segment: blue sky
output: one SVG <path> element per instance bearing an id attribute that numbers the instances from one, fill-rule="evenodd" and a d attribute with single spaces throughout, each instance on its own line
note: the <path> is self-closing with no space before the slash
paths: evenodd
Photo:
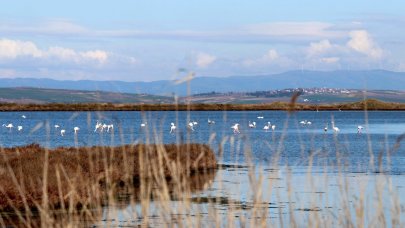
<path id="1" fill-rule="evenodd" d="M 137 1 L 133 0 L 109 1 L 45 1 L 3 1 L 0 10 L 0 77 L 41 77 L 59 79 L 76 79 L 146 81 L 178 78 L 177 69 L 186 68 L 195 72 L 197 76 L 220 76 L 269 74 L 299 69 L 316 70 L 358 70 L 381 69 L 405 72 L 405 3 L 398 1 L 343 0 L 334 2 L 317 0 L 303 1 L 294 0 L 272 1 L 215 1 L 211 0 L 199 1 Z"/>

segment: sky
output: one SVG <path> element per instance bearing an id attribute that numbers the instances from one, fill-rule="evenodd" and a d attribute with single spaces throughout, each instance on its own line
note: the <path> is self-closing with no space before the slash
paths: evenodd
<path id="1" fill-rule="evenodd" d="M 78 0 L 62 1 L 41 0 L 35 1 L 0 1 L 0 78 L 28 77 L 33 78 L 49 78 L 61 80 L 107 80 L 140 81 L 171 80 L 181 77 L 178 69 L 186 69 L 193 72 L 198 76 L 211 76 L 218 77 L 272 74 L 293 70 L 365 70 L 380 69 L 405 72 L 405 1 L 347 0 L 334 1 L 314 0 L 285 0 L 281 1 L 261 0 L 254 1 L 230 0 L 206 0 L 202 1 L 170 0 L 131 0 L 109 1 Z"/>

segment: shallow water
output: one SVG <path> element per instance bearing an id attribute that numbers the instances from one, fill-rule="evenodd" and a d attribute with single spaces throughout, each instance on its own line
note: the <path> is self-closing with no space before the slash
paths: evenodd
<path id="1" fill-rule="evenodd" d="M 380 195 L 383 199 L 381 205 L 387 220 L 389 222 L 394 202 L 398 202 L 402 215 L 405 211 L 405 141 L 401 137 L 405 132 L 405 112 L 393 112 L 375 111 L 371 112 L 347 111 L 297 112 L 290 115 L 282 111 L 223 111 L 163 112 L 8 112 L 0 113 L 0 119 L 4 124 L 12 123 L 15 127 L 10 130 L 2 126 L 0 133 L 0 142 L 2 146 L 9 147 L 37 143 L 47 147 L 70 146 L 112 145 L 140 143 L 169 143 L 194 142 L 210 144 L 217 156 L 220 164 L 241 164 L 221 169 L 196 192 L 191 195 L 191 205 L 183 206 L 184 202 L 173 200 L 170 204 L 173 210 L 170 215 L 160 213 L 160 202 L 152 202 L 147 213 L 143 215 L 140 203 L 126 202 L 105 207 L 95 221 L 91 221 L 90 225 L 110 225 L 119 226 L 143 224 L 147 215 L 149 225 L 161 225 L 174 220 L 178 220 L 190 225 L 214 226 L 221 220 L 221 226 L 231 223 L 235 225 L 254 219 L 258 216 L 252 208 L 257 190 L 261 191 L 260 202 L 264 205 L 257 207 L 267 209 L 263 215 L 272 225 L 279 226 L 291 223 L 291 211 L 293 211 L 299 225 L 309 224 L 309 215 L 332 219 L 333 223 L 324 225 L 342 225 L 333 220 L 335 214 L 341 214 L 347 206 L 355 207 L 361 197 L 366 196 L 367 216 L 367 222 L 372 222 L 375 203 Z M 114 130 L 110 132 L 93 132 L 97 120 L 107 124 L 114 124 Z M 263 127 L 268 121 L 277 126 L 274 131 L 264 131 Z M 198 122 L 193 131 L 187 130 L 187 119 Z M 234 134 L 230 126 L 236 123 L 240 123 L 240 134 Z M 173 134 L 169 134 L 171 121 L 176 124 L 177 129 Z M 337 133 L 332 131 L 331 120 L 341 130 Z M 256 128 L 248 128 L 248 122 L 256 122 Z M 301 125 L 302 120 L 312 121 L 311 125 Z M 358 124 L 364 127 L 362 134 L 357 132 Z M 355 211 L 351 210 L 347 215 L 355 218 Z M 72 131 L 75 126 L 81 128 L 77 134 Z M 60 129 L 66 129 L 65 137 L 60 135 Z M 141 128 L 139 124 L 147 122 L 147 128 Z M 22 131 L 17 131 L 18 124 L 24 127 Z M 212 125 L 207 124 L 208 119 L 215 121 Z M 196 202 L 192 199 L 203 199 L 203 202 Z M 59 129 L 54 128 L 55 124 L 61 125 Z M 326 125 L 329 131 L 323 131 Z M 189 221 L 191 217 L 198 220 Z M 255 178 L 262 182 L 254 182 Z M 342 191 L 342 185 L 347 189 Z"/>
<path id="2" fill-rule="evenodd" d="M 216 111 L 192 111 L 188 116 L 187 112 L 157 111 L 153 112 L 6 112 L 0 113 L 0 120 L 5 124 L 12 123 L 15 127 L 10 130 L 3 126 L 0 132 L 0 144 L 5 147 L 19 146 L 36 143 L 49 147 L 70 146 L 112 145 L 161 142 L 166 143 L 194 142 L 209 143 L 216 152 L 221 163 L 231 163 L 272 165 L 276 157 L 279 165 L 286 165 L 299 167 L 308 165 L 311 159 L 313 165 L 320 168 L 327 167 L 333 169 L 338 165 L 343 166 L 350 171 L 365 172 L 371 171 L 390 172 L 401 174 L 405 172 L 405 148 L 403 141 L 395 151 L 391 151 L 395 144 L 398 137 L 405 132 L 405 112 L 393 112 L 375 111 L 366 113 L 357 111 L 351 112 L 347 111 L 297 112 L 290 115 L 282 111 L 230 111 L 226 112 Z M 110 132 L 94 132 L 95 126 L 97 120 L 107 124 L 114 124 L 114 130 Z M 264 132 L 263 127 L 268 122 L 276 126 L 275 131 Z M 192 131 L 187 130 L 187 118 L 198 123 Z M 236 123 L 240 124 L 240 134 L 234 134 L 230 126 Z M 178 130 L 173 134 L 169 134 L 171 121 L 176 124 Z M 331 129 L 331 123 L 332 119 L 340 130 L 336 135 Z M 378 168 L 378 157 L 382 153 L 382 170 Z M 298 122 L 304 120 L 312 121 L 312 125 L 303 125 Z M 248 128 L 248 121 L 256 122 L 256 128 Z M 361 134 L 357 133 L 357 125 L 362 125 L 364 128 Z M 76 125 L 81 129 L 75 135 L 73 129 Z M 65 137 L 60 135 L 60 129 L 66 129 Z M 139 127 L 142 122 L 147 122 L 147 128 Z M 207 123 L 208 119 L 216 121 L 212 126 Z M 23 127 L 22 131 L 17 130 L 18 125 Z M 390 152 L 390 160 L 387 160 L 387 152 Z M 250 153 L 246 154 L 245 148 L 249 148 Z M 325 126 L 329 127 L 328 132 L 324 131 Z M 55 124 L 60 125 L 58 129 L 54 128 Z M 257 116 L 264 116 L 258 120 Z"/>

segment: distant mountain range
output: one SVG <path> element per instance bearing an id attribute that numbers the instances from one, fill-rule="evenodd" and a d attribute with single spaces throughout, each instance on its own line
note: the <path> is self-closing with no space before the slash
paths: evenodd
<path id="1" fill-rule="evenodd" d="M 215 92 L 245 92 L 262 91 L 289 88 L 311 88 L 316 87 L 361 89 L 372 90 L 405 90 L 405 72 L 396 72 L 381 70 L 371 70 L 369 71 L 293 71 L 277 74 L 254 76 L 209 77 L 197 77 L 190 82 L 190 86 L 192 94 Z M 0 81 L 0 87 L 6 88 L 21 87 L 27 87 L 57 89 L 97 91 L 104 91 L 120 93 L 164 95 L 176 94 L 182 96 L 187 95 L 187 83 L 177 84 L 170 80 L 164 80 L 148 82 L 101 81 L 83 80 L 78 81 L 28 78 L 19 78 L 11 79 L 2 78 Z"/>

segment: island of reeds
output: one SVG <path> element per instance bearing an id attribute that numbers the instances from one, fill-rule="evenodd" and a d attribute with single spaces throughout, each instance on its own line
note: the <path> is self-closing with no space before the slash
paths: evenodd
<path id="1" fill-rule="evenodd" d="M 155 197 L 151 188 L 168 188 L 169 182 L 176 186 L 177 192 L 182 192 L 177 188 L 190 188 L 189 179 L 199 173 L 206 173 L 218 166 L 214 153 L 209 146 L 202 144 L 154 144 L 148 145 L 142 144 L 117 146 L 69 147 L 61 147 L 54 149 L 48 149 L 35 144 L 11 148 L 0 148 L 0 212 L 29 213 L 33 210 L 42 211 L 61 209 L 68 211 L 80 208 L 98 207 L 108 201 L 108 197 L 114 197 L 118 191 L 124 187 L 131 190 L 135 186 L 141 186 L 146 187 L 132 197 L 139 198 Z"/>

